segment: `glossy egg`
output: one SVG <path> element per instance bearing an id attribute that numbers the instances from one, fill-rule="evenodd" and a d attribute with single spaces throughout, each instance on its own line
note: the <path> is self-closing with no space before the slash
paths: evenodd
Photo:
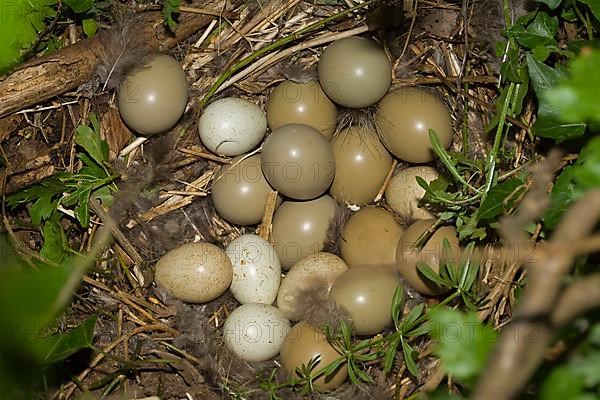
<path id="1" fill-rule="evenodd" d="M 390 87 L 392 79 L 392 66 L 383 49 L 372 40 L 360 37 L 348 37 L 334 42 L 325 49 L 318 62 L 318 69 L 319 81 L 325 93 L 336 103 L 349 108 L 361 108 L 375 104 L 386 94 Z"/>
<path id="2" fill-rule="evenodd" d="M 261 222 L 269 194 L 272 189 L 264 177 L 261 167 L 261 155 L 257 154 L 245 159 L 241 156 L 234 158 L 229 165 L 223 165 L 215 175 L 211 192 L 213 203 L 219 215 L 229 222 L 240 225 L 252 225 Z"/>
<path id="3" fill-rule="evenodd" d="M 233 267 L 224 250 L 212 244 L 203 242 L 184 244 L 168 252 L 160 258 L 156 265 L 155 281 L 158 286 L 166 289 L 169 294 L 182 301 L 193 303 L 204 303 L 215 299 L 225 292 L 232 282 L 233 274 Z"/>
<path id="4" fill-rule="evenodd" d="M 120 114 L 125 123 L 133 130 L 144 135 L 151 135 L 165 132 L 174 127 L 185 111 L 188 98 L 188 86 L 185 73 L 178 61 L 167 55 L 157 55 L 148 60 L 144 66 L 134 69 L 125 79 L 118 91 L 118 106 Z"/>
<path id="5" fill-rule="evenodd" d="M 372 202 L 377 195 L 383 184 L 392 164 L 392 158 L 377 136 L 374 130 L 356 127 L 351 127 L 340 132 L 331 142 L 336 164 L 336 172 L 334 180 L 329 192 L 336 201 L 342 204 L 364 205 Z"/>
<path id="6" fill-rule="evenodd" d="M 385 198 L 388 205 L 402 217 L 406 219 L 428 219 L 433 218 L 433 214 L 425 208 L 419 207 L 419 203 L 425 194 L 425 190 L 417 183 L 416 177 L 420 177 L 429 183 L 436 179 L 440 178 L 440 174 L 434 168 L 427 166 L 416 166 L 407 168 L 396 173 L 389 182 L 385 192 Z"/>
<path id="7" fill-rule="evenodd" d="M 426 90 L 411 87 L 394 90 L 384 97 L 379 104 L 376 116 L 376 122 L 383 142 L 390 152 L 402 160 L 413 163 L 423 163 L 431 161 L 438 157 L 433 150 L 429 137 L 429 129 L 433 129 L 437 133 L 444 148 L 448 148 L 451 144 L 453 139 L 452 123 L 449 111 L 445 105 L 437 96 Z"/>
<path id="8" fill-rule="evenodd" d="M 347 220 L 341 232 L 340 251 L 342 257 L 350 268 L 365 266 L 371 267 L 386 266 L 394 266 L 396 261 L 396 250 L 398 242 L 404 230 L 396 221 L 391 213 L 381 208 L 362 208 Z"/>
<path id="9" fill-rule="evenodd" d="M 349 268 L 344 261 L 339 257 L 333 254 L 325 252 L 318 253 L 309 255 L 296 262 L 286 274 L 282 281 L 277 298 L 277 306 L 289 320 L 297 320 L 302 319 L 303 303 L 303 299 L 308 291 L 321 286 L 328 296 L 331 287 L 337 278 Z"/>
<path id="10" fill-rule="evenodd" d="M 272 245 L 266 240 L 255 234 L 244 234 L 235 239 L 227 246 L 225 250 L 233 266 L 233 280 L 229 289 L 239 303 L 257 303 L 272 304 L 276 299 L 281 279 L 281 268 L 279 259 Z"/>
<path id="11" fill-rule="evenodd" d="M 290 323 L 276 307 L 264 304 L 244 304 L 234 310 L 227 318 L 224 324 L 223 331 L 224 342 L 227 348 L 240 359 L 253 362 L 266 361 L 276 356 L 279 352 L 287 334 L 291 328 Z"/>
<path id="12" fill-rule="evenodd" d="M 461 252 L 459 248 L 459 242 L 455 228 L 451 226 L 445 226 L 437 229 L 425 244 L 420 251 L 416 251 L 413 247 L 414 243 L 429 229 L 434 225 L 435 220 L 421 220 L 408 227 L 399 241 L 396 253 L 396 262 L 399 273 L 415 290 L 424 295 L 437 295 L 445 293 L 450 289 L 442 287 L 428 279 L 418 270 L 417 265 L 421 262 L 427 264 L 434 272 L 439 272 L 440 263 L 448 260 L 458 262 Z M 448 240 L 450 246 L 448 252 L 443 247 L 444 239 Z"/>
<path id="13" fill-rule="evenodd" d="M 262 170 L 268 182 L 283 195 L 293 199 L 304 200 L 313 199 L 326 192 L 334 179 L 335 171 L 335 161 L 331 145 L 321 133 L 308 125 L 298 124 L 288 124 L 276 129 L 268 136 L 263 145 L 262 152 Z"/>
<path id="14" fill-rule="evenodd" d="M 318 130 L 330 141 L 336 127 L 337 108 L 325 94 L 317 81 L 310 81 L 302 83 L 293 82 L 288 80 L 281 83 L 271 92 L 267 100 L 266 111 L 269 128 L 273 130 L 287 124 L 295 123 L 308 125 Z"/>
<path id="15" fill-rule="evenodd" d="M 279 257 L 283 269 L 289 269 L 293 264 L 306 256 L 320 252 L 323 248 L 329 227 L 336 212 L 336 203 L 330 196 L 325 195 L 314 200 L 306 201 L 287 201 L 282 203 L 273 216 L 271 240 Z"/>
<path id="16" fill-rule="evenodd" d="M 198 126 L 201 140 L 205 147 L 214 153 L 227 156 L 235 156 L 249 152 L 261 142 L 267 130 L 267 123 L 265 114 L 255 103 L 239 98 L 230 97 L 217 100 L 207 106 L 200 118 Z"/>
<path id="17" fill-rule="evenodd" d="M 286 337 L 280 352 L 280 359 L 282 367 L 289 378 L 296 374 L 296 369 L 308 364 L 317 357 L 319 357 L 319 362 L 317 362 L 311 372 L 315 374 L 328 365 L 340 358 L 340 355 L 332 345 L 328 342 L 325 334 L 319 329 L 304 321 L 302 321 L 293 326 Z M 332 374 L 328 376 L 322 375 L 313 381 L 317 390 L 324 391 L 330 390 L 335 388 L 342 384 L 347 378 L 348 375 L 346 363 L 342 363 L 338 369 Z"/>
<path id="18" fill-rule="evenodd" d="M 354 267 L 339 276 L 331 289 L 330 298 L 340 307 L 347 312 L 352 320 L 354 332 L 359 335 L 372 335 L 380 332 L 392 324 L 392 306 L 394 293 L 400 284 L 399 278 L 393 268 L 383 267 Z"/>

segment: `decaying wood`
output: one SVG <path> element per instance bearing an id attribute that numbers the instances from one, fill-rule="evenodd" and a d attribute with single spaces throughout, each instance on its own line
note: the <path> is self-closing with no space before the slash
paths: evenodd
<path id="1" fill-rule="evenodd" d="M 20 110 L 48 100 L 63 93 L 74 90 L 93 79 L 98 55 L 102 44 L 102 33 L 90 39 L 86 39 L 47 55 L 27 62 L 14 72 L 0 81 L 0 118 Z M 178 42 L 186 38 L 208 24 L 212 20 L 210 16 L 199 14 L 182 14 L 176 33 L 172 34 L 164 25 L 163 17 L 161 12 L 148 12 L 141 15 L 135 23 L 133 30 L 144 39 L 139 41 L 144 43 L 150 49 L 158 51 L 164 51 L 174 47 Z"/>

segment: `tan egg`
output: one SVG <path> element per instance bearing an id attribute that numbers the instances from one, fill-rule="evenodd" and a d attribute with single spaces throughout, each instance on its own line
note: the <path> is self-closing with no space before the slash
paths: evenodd
<path id="1" fill-rule="evenodd" d="M 318 130 L 329 140 L 332 138 L 336 126 L 337 110 L 336 106 L 325 94 L 317 81 L 310 81 L 302 83 L 293 82 L 288 80 L 283 82 L 276 87 L 269 95 L 266 107 L 267 119 L 270 129 L 273 130 L 287 124 L 295 123 L 308 125 Z"/>
<path id="2" fill-rule="evenodd" d="M 436 179 L 440 178 L 438 171 L 431 167 L 427 166 L 408 167 L 393 176 L 388 185 L 385 192 L 385 198 L 388 205 L 393 209 L 402 217 L 407 219 L 410 218 L 415 220 L 420 219 L 428 219 L 433 218 L 433 214 L 426 209 L 419 207 L 419 203 L 425 194 L 425 190 L 417 183 L 416 177 L 420 177 L 429 183 Z"/>
<path id="3" fill-rule="evenodd" d="M 392 66 L 383 49 L 372 40 L 360 37 L 349 37 L 335 41 L 325 49 L 318 62 L 318 73 L 321 86 L 327 95 L 335 102 L 343 106 L 351 108 L 360 108 L 372 105 L 379 101 L 390 88 L 392 77 Z"/>
<path id="4" fill-rule="evenodd" d="M 331 142 L 336 164 L 336 172 L 334 180 L 329 192 L 338 203 L 345 204 L 364 205 L 373 201 L 384 182 L 392 163 L 392 157 L 379 140 L 375 131 L 356 127 L 351 127 L 340 132 Z"/>
<path id="5" fill-rule="evenodd" d="M 319 362 L 317 362 L 311 372 L 315 374 L 341 357 L 334 347 L 329 343 L 325 334 L 319 329 L 304 321 L 302 321 L 292 327 L 286 337 L 280 352 L 280 359 L 282 367 L 288 377 L 300 377 L 296 372 L 297 367 L 299 370 L 303 365 L 306 366 L 313 360 L 319 357 Z M 338 369 L 332 374 L 328 376 L 322 375 L 312 382 L 318 391 L 326 391 L 334 389 L 344 383 L 348 375 L 346 363 L 342 363 Z"/>
<path id="6" fill-rule="evenodd" d="M 396 261 L 396 247 L 404 229 L 397 223 L 391 213 L 381 208 L 363 208 L 348 219 L 343 228 L 341 234 L 340 248 L 341 256 L 350 268 L 365 266 L 371 267 L 386 266 L 394 266 Z"/>
<path id="7" fill-rule="evenodd" d="M 428 91 L 412 87 L 393 90 L 379 102 L 376 118 L 376 122 L 383 142 L 390 152 L 402 160 L 413 163 L 425 163 L 438 158 L 433 151 L 429 137 L 429 129 L 433 129 L 437 133 L 444 148 L 448 148 L 451 144 L 453 139 L 452 123 L 449 111 L 445 104 L 436 96 Z"/>
<path id="8" fill-rule="evenodd" d="M 118 92 L 118 106 L 120 114 L 126 124 L 132 129 L 144 135 L 151 135 L 165 132 L 174 127 L 186 109 L 188 97 L 188 87 L 185 73 L 178 61 L 167 55 L 157 55 L 146 62 L 144 66 L 133 70 L 125 79 Z"/>
<path id="9" fill-rule="evenodd" d="M 263 143 L 262 154 L 262 170 L 268 182 L 283 195 L 294 199 L 303 200 L 313 199 L 325 193 L 333 181 L 335 172 L 335 160 L 331 146 L 325 137 L 316 129 L 304 124 L 288 124 L 274 130 Z"/>
<path id="10" fill-rule="evenodd" d="M 392 324 L 392 306 L 394 293 L 400 284 L 399 278 L 393 268 L 385 267 L 356 267 L 350 269 L 338 277 L 331 290 L 330 297 L 337 305 L 348 313 L 352 320 L 354 331 L 359 335 L 372 335 L 380 332 Z"/>
<path id="11" fill-rule="evenodd" d="M 214 184 L 211 190 L 211 196 L 217 212 L 228 222 L 240 225 L 251 225 L 259 223 L 263 216 L 268 196 L 272 190 L 263 175 L 261 167 L 261 155 L 257 154 L 242 160 L 243 156 L 239 156 L 233 159 L 230 165 L 223 165 L 213 179 Z"/>
<path id="12" fill-rule="evenodd" d="M 284 201 L 273 216 L 271 240 L 279 257 L 283 269 L 289 269 L 293 264 L 306 256 L 320 252 L 323 248 L 330 224 L 336 213 L 336 203 L 330 196 L 324 195 L 314 200 L 306 201 Z"/>
<path id="13" fill-rule="evenodd" d="M 168 252 L 160 258 L 156 265 L 155 280 L 157 286 L 164 288 L 169 294 L 182 301 L 193 303 L 204 303 L 215 299 L 225 292 L 231 284 L 233 276 L 233 267 L 225 251 L 215 245 L 205 242 L 184 244 Z"/>
<path id="14" fill-rule="evenodd" d="M 455 228 L 450 226 L 445 226 L 437 229 L 425 244 L 420 251 L 416 251 L 413 247 L 414 243 L 429 229 L 434 225 L 435 220 L 422 220 L 415 223 L 406 229 L 399 241 L 396 253 L 396 262 L 399 273 L 415 290 L 424 295 L 437 295 L 445 293 L 450 289 L 442 287 L 426 278 L 417 268 L 417 263 L 426 263 L 434 272 L 439 272 L 440 263 L 448 260 L 453 261 L 458 261 L 461 253 L 459 246 L 459 242 Z M 447 239 L 450 245 L 449 252 L 443 248 L 444 239 Z"/>
<path id="15" fill-rule="evenodd" d="M 302 318 L 303 304 L 303 296 L 305 296 L 307 291 L 317 287 L 321 287 L 329 293 L 331 287 L 339 275 L 346 271 L 348 267 L 344 261 L 339 257 L 333 254 L 325 252 L 320 252 L 308 256 L 295 263 L 282 280 L 277 297 L 277 306 L 289 320 L 298 320 Z"/>

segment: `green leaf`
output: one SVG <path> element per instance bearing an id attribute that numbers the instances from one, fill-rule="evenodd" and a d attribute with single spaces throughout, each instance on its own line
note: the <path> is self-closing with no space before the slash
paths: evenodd
<path id="1" fill-rule="evenodd" d="M 561 121 L 561 109 L 548 103 L 545 96 L 545 92 L 555 86 L 565 75 L 562 71 L 553 68 L 536 59 L 533 55 L 527 53 L 527 62 L 532 83 L 539 102 L 538 113 L 538 117 L 532 129 L 535 134 L 542 137 L 552 138 L 559 142 L 578 137 L 584 134 L 586 127 L 585 123 L 566 123 Z"/>
<path id="2" fill-rule="evenodd" d="M 401 325 L 399 330 L 403 332 L 408 329 L 412 329 L 416 320 L 422 315 L 424 309 L 424 305 L 425 304 L 421 303 L 411 309 L 407 316 L 403 318 Z"/>
<path id="3" fill-rule="evenodd" d="M 551 10 L 554 10 L 561 4 L 562 0 L 535 0 L 535 1 L 546 4 Z"/>
<path id="4" fill-rule="evenodd" d="M 573 178 L 579 190 L 584 191 L 600 188 L 600 135 L 593 138 L 584 146 L 576 163 L 572 170 Z"/>
<path id="5" fill-rule="evenodd" d="M 562 77 L 557 83 L 556 87 L 552 88 L 543 94 L 543 100 L 547 102 L 550 106 L 561 111 L 560 116 L 563 121 L 571 123 L 580 123 L 583 121 L 589 121 L 600 122 L 600 98 L 597 93 L 600 88 L 600 74 L 598 74 L 598 70 L 600 63 L 600 50 L 594 50 L 587 52 L 583 52 L 581 56 L 572 61 L 569 67 L 569 77 Z"/>
<path id="6" fill-rule="evenodd" d="M 92 189 L 90 186 L 88 189 L 81 194 L 77 202 L 74 212 L 77 219 L 80 223 L 82 227 L 87 228 L 89 223 L 89 202 Z"/>
<path id="7" fill-rule="evenodd" d="M 44 338 L 38 341 L 33 342 L 40 357 L 40 361 L 44 364 L 49 365 L 63 360 L 82 349 L 88 348 L 92 345 L 94 329 L 97 319 L 95 316 L 89 318 L 77 327 L 66 333 L 59 334 Z"/>
<path id="8" fill-rule="evenodd" d="M 556 41 L 555 37 L 558 31 L 558 18 L 550 16 L 547 12 L 539 11 L 536 14 L 534 19 L 526 26 L 519 24 L 513 25 L 508 31 L 509 36 L 515 38 L 519 44 L 526 48 L 531 49 L 543 46 L 556 46 Z"/>
<path id="9" fill-rule="evenodd" d="M 394 336 L 392 341 L 390 343 L 389 347 L 386 352 L 383 364 L 385 373 L 389 373 L 392 370 L 394 363 L 395 358 L 397 354 L 398 347 L 400 343 L 401 337 L 399 336 Z"/>
<path id="10" fill-rule="evenodd" d="M 415 362 L 415 358 L 417 354 L 407 342 L 401 337 L 401 342 L 404 356 L 404 360 L 408 371 L 415 377 L 418 378 L 419 376 L 419 372 Z"/>
<path id="11" fill-rule="evenodd" d="M 577 0 L 580 2 L 585 4 L 589 7 L 595 18 L 599 21 L 600 21 L 600 1 L 598 0 Z"/>
<path id="12" fill-rule="evenodd" d="M 431 337 L 437 341 L 433 351 L 441 360 L 446 372 L 452 375 L 463 384 L 472 384 L 484 367 L 490 352 L 497 339 L 497 333 L 490 327 L 479 322 L 475 313 L 465 313 L 447 308 L 436 307 L 430 311 L 429 315 L 432 326 Z"/>
<path id="13" fill-rule="evenodd" d="M 81 14 L 91 9 L 94 3 L 94 0 L 63 0 L 63 2 L 77 14 Z"/>
<path id="14" fill-rule="evenodd" d="M 97 31 L 97 24 L 95 20 L 91 18 L 87 18 L 82 20 L 82 24 L 83 30 L 85 34 L 87 37 L 91 37 L 95 35 Z"/>
<path id="15" fill-rule="evenodd" d="M 404 302 L 404 289 L 403 285 L 399 285 L 395 290 L 392 302 L 392 314 L 394 325 L 397 329 L 399 326 L 399 319 L 402 313 L 402 309 Z"/>
<path id="16" fill-rule="evenodd" d="M 448 282 L 442 279 L 439 274 L 438 274 L 426 264 L 422 262 L 420 262 L 416 265 L 418 270 L 424 277 L 433 282 L 443 286 L 448 286 Z"/>
<path id="17" fill-rule="evenodd" d="M 548 229 L 555 229 L 563 214 L 574 199 L 574 192 L 575 186 L 573 182 L 572 171 L 572 166 L 567 166 L 558 177 L 554 183 L 551 193 L 551 202 L 550 206 L 543 217 L 544 226 Z"/>
<path id="18" fill-rule="evenodd" d="M 540 392 L 539 400 L 560 400 L 576 398 L 583 393 L 584 387 L 584 379 L 571 368 L 567 365 L 563 365 L 552 370 L 549 376 L 545 379 Z"/>
<path id="19" fill-rule="evenodd" d="M 174 20 L 173 15 L 179 13 L 180 0 L 164 0 L 163 5 L 163 16 L 166 24 L 170 29 L 174 29 L 177 25 L 176 21 Z"/>
<path id="20" fill-rule="evenodd" d="M 49 220 L 44 225 L 42 232 L 44 243 L 40 251 L 41 256 L 49 260 L 60 264 L 66 256 L 67 240 L 65 233 L 59 223 L 53 220 Z"/>
<path id="21" fill-rule="evenodd" d="M 512 178 L 496 185 L 491 188 L 481 206 L 478 212 L 478 219 L 482 220 L 487 219 L 492 219 L 510 210 L 519 196 L 524 191 L 523 183 L 520 179 Z"/>
<path id="22" fill-rule="evenodd" d="M 48 219 L 52 213 L 56 208 L 58 200 L 53 200 L 54 193 L 50 192 L 51 193 L 45 193 L 38 198 L 31 207 L 29 211 L 31 218 L 32 223 L 36 225 L 40 224 L 42 220 Z"/>
<path id="23" fill-rule="evenodd" d="M 89 126 L 81 125 L 76 129 L 75 139 L 76 143 L 82 147 L 91 156 L 94 161 L 100 165 L 103 165 L 108 159 L 108 151 L 109 151 L 107 142 L 101 139 L 99 133 L 95 132 Z"/>

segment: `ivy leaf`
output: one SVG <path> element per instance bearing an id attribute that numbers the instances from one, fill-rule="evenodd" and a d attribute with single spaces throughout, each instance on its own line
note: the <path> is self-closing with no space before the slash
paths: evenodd
<path id="1" fill-rule="evenodd" d="M 546 4 L 551 10 L 553 10 L 555 9 L 561 4 L 562 0 L 536 0 L 537 2 Z"/>
<path id="2" fill-rule="evenodd" d="M 587 126 L 582 122 L 571 123 L 561 122 L 561 116 L 562 112 L 560 108 L 548 103 L 545 99 L 545 92 L 555 86 L 566 75 L 562 71 L 551 67 L 538 60 L 532 54 L 527 54 L 527 62 L 531 81 L 539 102 L 538 113 L 538 117 L 532 129 L 536 135 L 554 139 L 558 142 L 578 137 L 583 135 Z"/>
<path id="3" fill-rule="evenodd" d="M 567 166 L 558 177 L 554 183 L 551 193 L 551 205 L 545 213 L 543 217 L 544 226 L 548 229 L 554 229 L 560 220 L 563 214 L 574 199 L 574 192 L 575 186 L 573 182 L 572 166 Z"/>
<path id="4" fill-rule="evenodd" d="M 482 204 L 478 212 L 478 219 L 483 220 L 488 219 L 492 219 L 502 214 L 511 209 L 518 197 L 523 191 L 523 181 L 517 178 L 513 178 L 498 184 L 492 187 Z"/>
<path id="5" fill-rule="evenodd" d="M 64 4 L 65 4 L 72 10 L 76 13 L 79 14 L 85 13 L 85 12 L 90 10 L 94 4 L 94 0 L 63 0 Z"/>
<path id="6" fill-rule="evenodd" d="M 516 24 L 509 29 L 508 32 L 509 36 L 514 37 L 519 44 L 524 47 L 529 49 L 533 49 L 541 46 L 556 45 L 556 41 L 555 37 L 558 31 L 558 18 L 550 16 L 547 12 L 539 11 L 536 14 L 534 19 L 526 26 L 522 24 Z"/>
<path id="7" fill-rule="evenodd" d="M 434 348 L 434 352 L 441 360 L 446 372 L 452 375 L 462 383 L 468 385 L 473 383 L 479 374 L 484 368 L 489 354 L 497 339 L 497 333 L 489 326 L 481 323 L 474 312 L 465 313 L 447 308 L 438 308 L 430 310 L 429 315 L 432 325 L 431 337 L 437 342 Z"/>
<path id="8" fill-rule="evenodd" d="M 561 110 L 560 118 L 566 122 L 577 123 L 583 121 L 592 121 L 600 123 L 600 101 L 597 88 L 600 88 L 600 75 L 597 71 L 600 64 L 600 50 L 593 50 L 591 51 L 584 51 L 581 56 L 571 62 L 569 69 L 569 76 L 559 82 L 556 87 L 552 88 L 543 94 L 543 100 L 547 102 L 551 107 Z"/>
<path id="9" fill-rule="evenodd" d="M 40 360 L 43 364 L 48 365 L 61 361 L 80 350 L 91 346 L 93 338 L 94 329 L 97 319 L 94 315 L 83 322 L 83 323 L 69 332 L 51 336 L 33 343 L 40 357 Z"/>

